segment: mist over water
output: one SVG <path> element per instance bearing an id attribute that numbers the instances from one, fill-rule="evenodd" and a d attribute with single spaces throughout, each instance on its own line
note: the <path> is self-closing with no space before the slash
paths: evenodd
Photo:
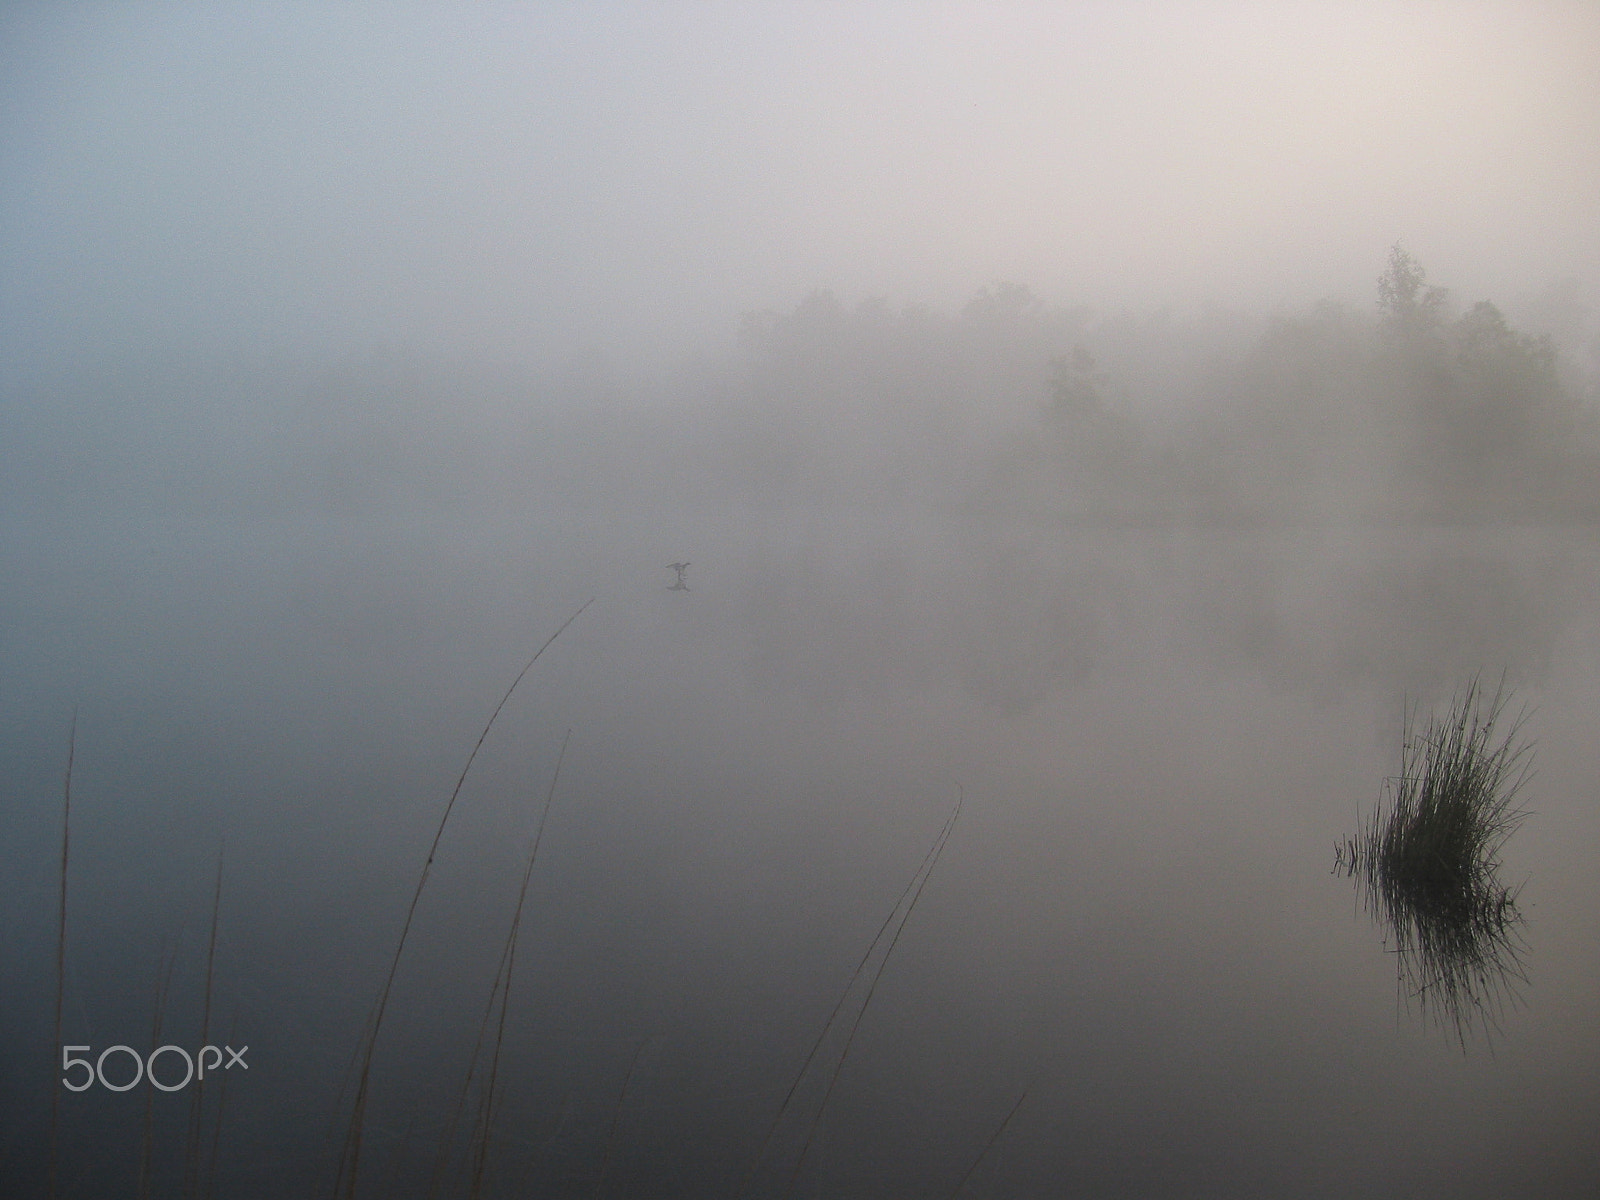
<path id="1" fill-rule="evenodd" d="M 0 415 L 0 1032 L 0 1192 L 73 1195 L 333 1195 L 369 1020 L 444 808 L 498 701 L 540 644 L 594 598 L 537 661 L 484 738 L 439 842 L 372 1055 L 358 1194 L 424 1196 L 444 1145 L 441 1194 L 469 1195 L 477 1076 L 453 1139 L 448 1132 L 491 996 L 541 809 L 552 796 L 519 927 L 481 1195 L 951 1195 L 1215 1195 L 1573 1196 L 1596 1178 L 1600 655 L 1600 333 L 1594 320 L 1592 204 L 1551 179 L 1590 179 L 1596 162 L 1582 68 L 1600 33 L 1578 9 L 1383 23 L 1302 9 L 1217 15 L 940 11 L 930 34 L 899 14 L 693 18 L 644 9 L 465 19 L 434 12 L 173 25 L 165 11 L 77 20 L 26 9 L 6 18 Z M 1527 819 L 1501 852 L 1524 922 L 1526 984 L 1459 1038 L 1404 988 L 1388 936 L 1333 860 L 1399 770 L 1406 713 L 1443 711 L 1468 679 L 1504 676 L 1536 744 Z M 61 1044 L 249 1046 L 249 1066 L 206 1085 L 196 1139 L 190 1091 L 59 1091 L 50 1151 L 63 781 L 75 713 Z M 1436 196 L 1399 170 L 1395 123 L 1436 155 Z M 909 917 L 902 895 L 960 800 L 960 816 Z M 1185 141 L 1183 112 L 1229 116 L 1226 134 Z M 1472 118 L 1502 157 L 1492 178 L 1466 136 Z M 785 1094 L 842 995 L 845 1003 L 780 1117 Z M 901 936 L 850 975 L 892 912 Z M 1242 102 L 1248 88 L 1278 99 L 1281 128 Z M 222 878 L 209 1011 L 207 955 L 219 858 Z M 1535 77 L 1571 81 L 1570 102 L 1540 101 Z M 1504 48 L 1471 96 L 1459 75 Z M 1567 160 L 1535 153 L 1534 116 Z M 1269 174 L 1270 149 L 1315 144 Z M 1247 215 L 1220 215 L 1252 179 Z M 1045 46 L 1077 65 L 1053 81 Z"/>

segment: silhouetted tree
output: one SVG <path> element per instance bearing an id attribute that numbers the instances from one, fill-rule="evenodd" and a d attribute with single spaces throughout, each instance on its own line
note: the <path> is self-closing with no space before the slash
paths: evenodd
<path id="1" fill-rule="evenodd" d="M 1453 515 L 1525 516 L 1557 506 L 1576 461 L 1567 442 L 1576 428 L 1576 408 L 1559 379 L 1555 349 L 1549 338 L 1519 334 L 1494 304 L 1482 300 L 1453 322 L 1445 319 L 1446 290 L 1428 285 L 1423 267 L 1398 244 L 1390 252 L 1388 268 L 1379 279 L 1378 305 L 1389 351 L 1376 365 L 1386 381 L 1391 411 L 1410 430 L 1403 465 L 1410 483 L 1425 487 L 1432 511 Z"/>
<path id="2" fill-rule="evenodd" d="M 1043 311 L 1043 304 L 1026 285 L 1001 280 L 991 287 L 984 287 L 963 307 L 962 316 L 973 321 L 1002 323 L 1016 321 L 1025 316 L 1039 316 Z"/>
<path id="3" fill-rule="evenodd" d="M 1470 464 L 1498 467 L 1526 480 L 1531 469 L 1551 466 L 1547 460 L 1561 432 L 1569 405 L 1556 371 L 1556 353 L 1548 337 L 1533 337 L 1515 332 L 1495 305 L 1483 300 L 1466 313 L 1449 329 L 1452 348 L 1452 411 L 1446 415 L 1453 425 L 1452 447 Z"/>
<path id="4" fill-rule="evenodd" d="M 1081 343 L 1075 345 L 1071 355 L 1053 358 L 1050 363 L 1050 374 L 1047 384 L 1053 412 L 1069 421 L 1083 421 L 1102 410 L 1102 402 L 1098 386 L 1102 378 L 1096 370 L 1096 362 L 1092 354 Z"/>
<path id="5" fill-rule="evenodd" d="M 1441 319 L 1448 297 L 1448 290 L 1426 284 L 1426 270 L 1398 241 L 1390 248 L 1387 267 L 1378 279 L 1378 306 L 1385 326 L 1403 335 L 1414 335 L 1432 328 Z"/>

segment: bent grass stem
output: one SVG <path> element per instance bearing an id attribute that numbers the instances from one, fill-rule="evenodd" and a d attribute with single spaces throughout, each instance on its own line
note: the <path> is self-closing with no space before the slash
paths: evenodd
<path id="1" fill-rule="evenodd" d="M 411 899 L 363 1048 L 352 1115 L 335 1180 L 335 1195 L 348 1200 L 355 1200 L 373 1057 L 399 965 L 417 909 L 446 826 L 476 756 L 501 712 L 522 680 L 544 652 L 594 601 L 591 596 L 536 651 L 517 675 L 490 715 L 466 761 L 443 811 Z"/>

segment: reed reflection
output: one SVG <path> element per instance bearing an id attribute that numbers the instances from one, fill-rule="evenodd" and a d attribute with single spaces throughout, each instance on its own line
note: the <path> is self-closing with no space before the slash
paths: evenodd
<path id="1" fill-rule="evenodd" d="M 1501 882 L 1499 850 L 1528 814 L 1516 801 L 1532 770 L 1532 744 L 1522 736 L 1526 712 L 1507 720 L 1508 692 L 1503 681 L 1488 698 L 1475 677 L 1453 700 L 1445 718 L 1431 717 L 1419 734 L 1414 709 L 1406 719 L 1400 775 L 1385 782 L 1385 801 L 1375 809 L 1365 829 L 1336 848 L 1335 871 L 1363 880 L 1367 910 L 1392 936 L 1401 993 L 1442 1026 L 1452 1027 L 1464 1048 L 1468 1034 L 1479 1027 L 1492 1031 L 1526 979 L 1522 964 L 1524 919 L 1516 903 L 1518 889 Z"/>

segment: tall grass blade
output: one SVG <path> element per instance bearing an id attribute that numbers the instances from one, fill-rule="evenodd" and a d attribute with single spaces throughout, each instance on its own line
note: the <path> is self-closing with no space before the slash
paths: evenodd
<path id="1" fill-rule="evenodd" d="M 200 1153 L 203 1136 L 203 1102 L 205 1081 L 203 1075 L 195 1078 L 185 1148 L 185 1168 L 183 1195 L 197 1200 L 201 1181 Z M 213 908 L 207 946 L 201 1029 L 198 1043 L 202 1047 L 208 1044 L 213 990 L 215 951 L 220 909 L 223 862 L 223 849 L 219 848 L 213 899 Z"/>
<path id="2" fill-rule="evenodd" d="M 151 1078 L 144 1079 L 146 1095 L 138 1189 L 139 1200 L 148 1200 L 151 1193 L 154 1145 L 153 1128 L 153 1112 L 156 1089 Z M 163 952 L 157 968 L 150 1046 L 151 1056 L 161 1044 L 165 1008 L 170 988 L 170 983 L 177 956 L 176 944 L 170 953 Z"/>
<path id="3" fill-rule="evenodd" d="M 348 1200 L 355 1200 L 373 1057 L 397 971 L 418 905 L 448 821 L 474 760 L 501 712 L 522 680 L 544 652 L 594 601 L 591 596 L 535 652 L 517 675 L 492 712 L 467 759 L 443 811 L 407 910 L 392 960 L 378 999 L 362 1051 L 352 1114 L 335 1181 L 335 1195 Z"/>
<path id="4" fill-rule="evenodd" d="M 942 840 L 949 825 L 948 819 L 904 889 L 891 908 L 858 962 L 791 1082 L 745 1176 L 737 1195 L 742 1198 L 748 1195 L 769 1147 L 792 1103 L 798 1089 L 835 1024 L 846 1002 L 900 910 L 910 896 L 942 845 Z"/>
<path id="5" fill-rule="evenodd" d="M 950 1194 L 948 1200 L 955 1200 L 993 1147 L 999 1140 L 1011 1121 L 1026 1099 L 1029 1089 L 1024 1090 L 1008 1114 L 992 1134 L 970 1166 Z"/>
<path id="6" fill-rule="evenodd" d="M 70 824 L 70 802 L 77 716 L 76 707 L 73 712 L 69 736 L 69 749 L 63 789 L 62 828 L 56 963 L 56 987 L 52 1057 L 51 1107 L 47 1157 L 47 1187 L 50 1200 L 56 1200 L 58 1193 L 58 1172 L 57 1149 L 60 1084 L 54 1077 L 57 1058 L 61 1053 L 62 1042 Z"/>
<path id="7" fill-rule="evenodd" d="M 958 792 L 958 802 L 955 810 L 942 829 L 929 863 L 870 981 L 866 995 L 852 1022 L 839 1057 L 835 1064 L 820 1102 L 805 1136 L 786 1189 L 786 1194 L 792 1195 L 816 1133 L 849 1055 L 855 1037 L 889 961 L 958 820 L 964 800 L 964 792 Z"/>
<path id="8" fill-rule="evenodd" d="M 517 947 L 528 888 L 536 861 L 571 733 L 570 727 L 564 737 L 521 882 L 511 925 L 502 953 L 501 964 L 495 981 L 500 995 L 499 1020 L 488 1075 L 484 1088 L 478 1128 L 475 1132 L 471 1195 L 475 1199 L 480 1195 L 496 1113 L 498 1074 Z M 493 1009 L 495 988 L 491 988 L 489 1009 Z M 484 1030 L 480 1028 L 479 1038 L 481 1043 Z"/>
<path id="9" fill-rule="evenodd" d="M 217 1178 L 220 1147 L 227 1096 L 228 1074 L 225 1069 L 218 1094 L 217 1108 L 213 1121 L 212 1140 L 205 1175 L 204 1194 L 208 1200 L 214 1200 L 217 1194 Z M 237 1040 L 238 1017 L 236 1010 L 231 1020 L 227 1045 Z"/>
<path id="10" fill-rule="evenodd" d="M 614 1107 L 610 1126 L 594 1191 L 595 1200 L 600 1200 L 610 1164 L 626 1096 L 637 1066 L 638 1061 L 649 1039 L 647 1038 L 638 1045 L 631 1059 Z"/>

